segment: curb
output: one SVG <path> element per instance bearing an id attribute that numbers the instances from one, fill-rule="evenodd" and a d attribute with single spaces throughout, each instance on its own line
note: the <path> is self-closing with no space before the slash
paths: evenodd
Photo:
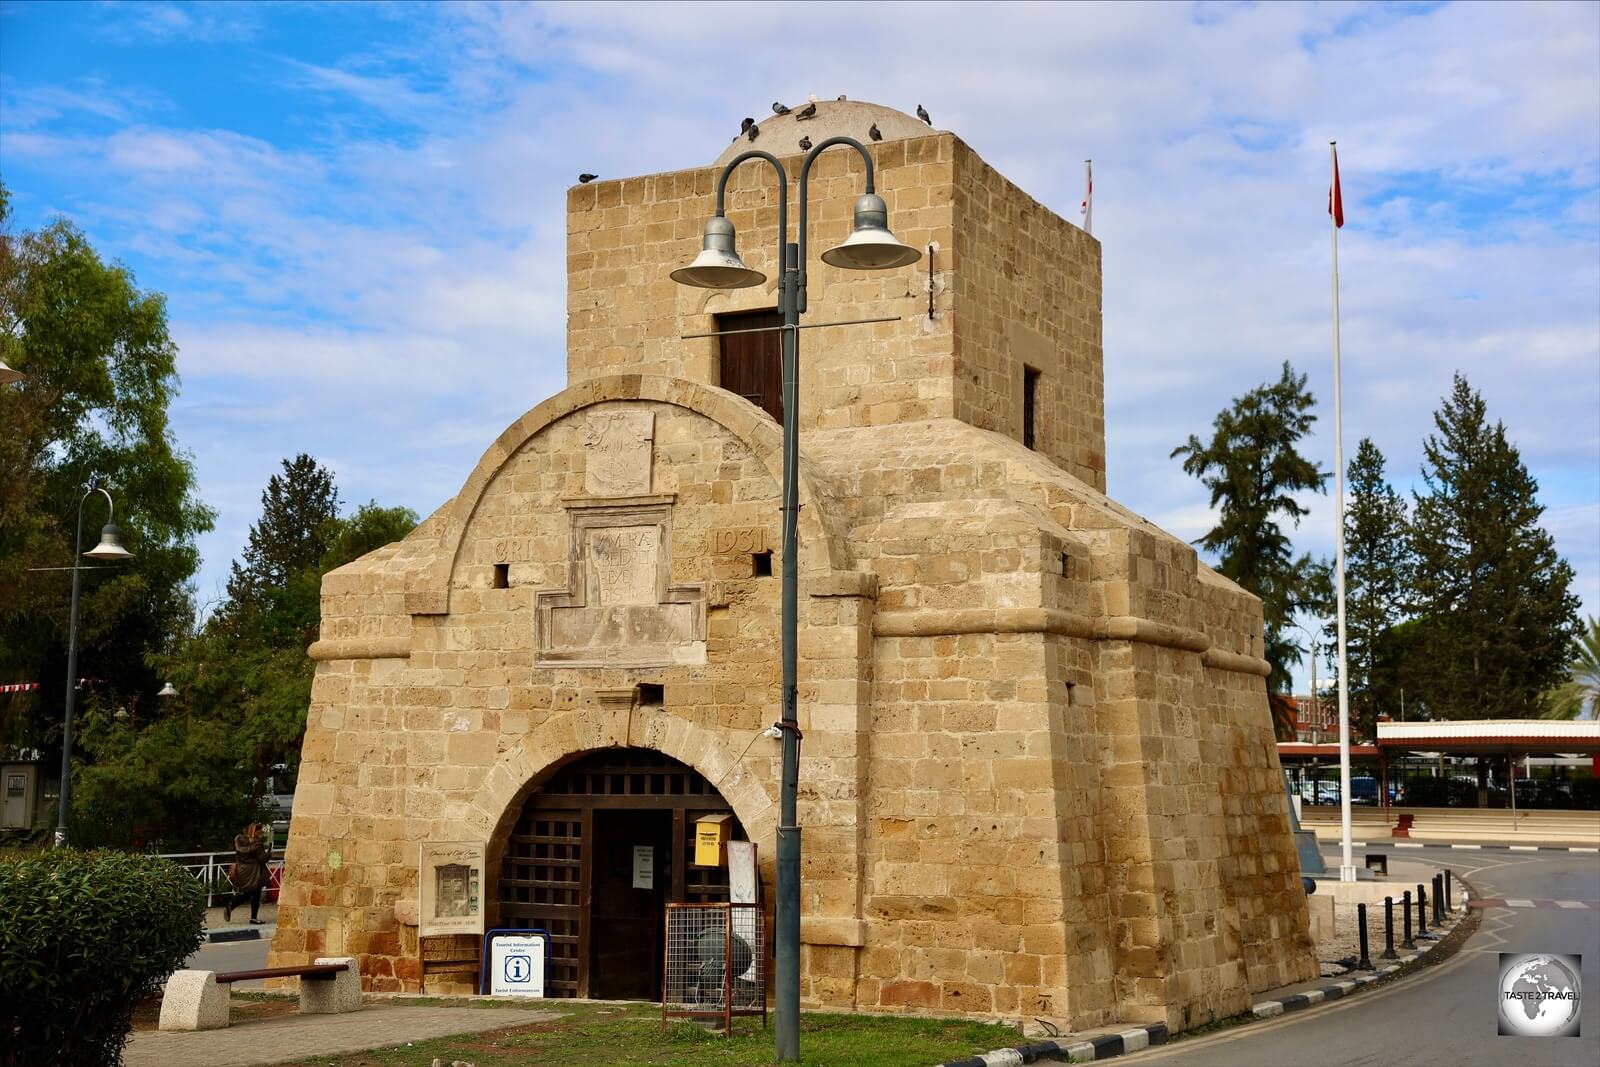
<path id="1" fill-rule="evenodd" d="M 1081 1041 L 1043 1040 L 1012 1048 L 1002 1049 L 941 1063 L 936 1067 L 1012 1067 L 1039 1062 L 1061 1062 L 1078 1063 L 1098 1061 L 1166 1044 L 1168 1037 L 1167 1025 L 1159 1023 Z"/>
<path id="2" fill-rule="evenodd" d="M 1379 839 L 1374 841 L 1352 841 L 1351 848 L 1389 848 L 1410 849 L 1433 848 L 1476 851 L 1481 850 L 1525 852 L 1558 852 L 1600 854 L 1600 847 L 1591 846 L 1532 845 L 1485 843 L 1456 843 L 1441 841 L 1426 841 L 1391 839 Z M 1336 839 L 1326 843 L 1334 845 L 1340 844 Z M 1325 843 L 1319 839 L 1319 846 Z"/>
<path id="3" fill-rule="evenodd" d="M 1275 1000 L 1253 1003 L 1250 1014 L 1257 1019 L 1266 1019 L 1301 1010 L 1315 1004 L 1337 1000 L 1365 986 L 1391 976 L 1402 968 L 1429 955 L 1455 931 L 1466 915 L 1465 910 L 1458 910 L 1446 926 L 1430 926 L 1430 931 L 1441 931 L 1424 935 L 1429 940 L 1414 951 L 1400 956 L 1395 960 L 1368 973 L 1337 981 L 1329 985 Z M 1464 901 L 1461 908 L 1469 906 Z"/>

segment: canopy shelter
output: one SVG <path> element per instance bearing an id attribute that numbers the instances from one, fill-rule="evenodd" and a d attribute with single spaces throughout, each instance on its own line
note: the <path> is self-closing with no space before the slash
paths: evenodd
<path id="1" fill-rule="evenodd" d="M 1486 806 L 1486 757 L 1502 757 L 1510 761 L 1526 755 L 1575 754 L 1592 756 L 1596 775 L 1600 778 L 1600 720 L 1479 720 L 1395 722 L 1381 720 L 1377 724 L 1376 746 L 1385 787 L 1382 794 L 1386 800 L 1389 761 L 1409 753 L 1424 752 L 1446 756 L 1473 756 L 1478 760 L 1480 807 Z M 1508 775 L 1510 808 L 1516 809 L 1515 775 Z"/>

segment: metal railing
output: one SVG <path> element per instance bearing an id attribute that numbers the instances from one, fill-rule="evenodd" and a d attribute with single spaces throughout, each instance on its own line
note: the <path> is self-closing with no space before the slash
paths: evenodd
<path id="1" fill-rule="evenodd" d="M 235 861 L 235 853 L 231 850 L 226 851 L 171 854 L 157 854 L 162 858 L 169 860 L 186 870 L 207 888 L 207 907 L 215 906 L 221 898 L 231 895 L 234 891 L 233 883 L 228 876 L 228 869 Z M 269 853 L 267 885 L 263 888 L 263 899 L 275 902 L 283 874 L 284 852 L 281 847 Z"/>

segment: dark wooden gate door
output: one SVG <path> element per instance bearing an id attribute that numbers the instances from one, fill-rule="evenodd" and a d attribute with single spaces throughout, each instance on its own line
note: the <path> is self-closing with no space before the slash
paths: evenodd
<path id="1" fill-rule="evenodd" d="M 761 332 L 723 334 L 720 338 L 720 387 L 745 397 L 766 411 L 781 424 L 783 420 L 781 365 L 781 331 L 770 328 L 781 325 L 781 317 L 777 311 L 757 311 L 719 315 L 716 319 L 718 331 L 761 330 Z"/>
<path id="2" fill-rule="evenodd" d="M 728 899 L 727 868 L 693 867 L 693 822 L 702 815 L 732 811 L 708 780 L 690 767 L 651 749 L 606 749 L 587 754 L 562 768 L 546 785 L 528 796 L 507 843 L 499 880 L 500 927 L 546 930 L 550 934 L 547 996 L 655 999 L 659 993 L 664 902 L 712 902 Z M 635 888 L 633 849 L 639 845 L 653 848 L 652 888 Z M 735 818 L 732 836 L 743 840 L 744 831 Z"/>

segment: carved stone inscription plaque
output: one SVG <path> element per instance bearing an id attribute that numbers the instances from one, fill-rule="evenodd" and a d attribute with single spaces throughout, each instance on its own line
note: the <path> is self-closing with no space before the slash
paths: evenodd
<path id="1" fill-rule="evenodd" d="M 659 563 L 661 527 L 653 525 L 623 526 L 588 530 L 586 554 L 589 582 L 589 602 L 598 607 L 611 607 L 623 605 L 655 605 L 657 601 L 657 572 Z"/>
<path id="2" fill-rule="evenodd" d="M 705 663 L 705 607 L 701 585 L 671 585 L 671 503 L 570 507 L 571 588 L 536 594 L 536 663 L 552 666 L 664 666 Z"/>
<path id="3" fill-rule="evenodd" d="M 585 489 L 589 495 L 598 497 L 643 495 L 650 493 L 654 413 L 647 410 L 595 410 L 588 414 L 584 430 L 585 460 Z"/>

